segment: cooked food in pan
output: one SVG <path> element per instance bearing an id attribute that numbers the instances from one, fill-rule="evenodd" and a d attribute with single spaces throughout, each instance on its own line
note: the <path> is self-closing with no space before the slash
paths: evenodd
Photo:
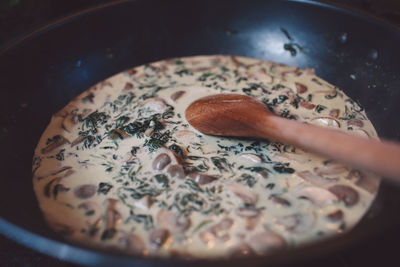
<path id="1" fill-rule="evenodd" d="M 313 71 L 250 58 L 216 55 L 164 60 L 127 70 L 93 86 L 76 98 L 52 117 L 37 146 L 33 162 L 33 179 L 34 189 L 43 214 L 51 228 L 72 240 L 92 246 L 119 250 L 130 254 L 161 257 L 176 256 L 199 258 L 225 257 L 243 255 L 265 254 L 278 249 L 286 249 L 347 231 L 358 222 L 374 200 L 380 180 L 371 175 L 291 146 L 266 140 L 238 139 L 203 135 L 190 126 L 185 119 L 185 110 L 190 103 L 203 96 L 222 93 L 245 94 L 260 100 L 276 114 L 291 119 L 335 129 L 367 138 L 377 139 L 377 135 L 363 108 L 337 88 L 315 75 Z"/>

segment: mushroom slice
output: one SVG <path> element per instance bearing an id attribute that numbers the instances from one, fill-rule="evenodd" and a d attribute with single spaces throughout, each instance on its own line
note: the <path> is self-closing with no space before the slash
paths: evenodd
<path id="1" fill-rule="evenodd" d="M 255 154 L 251 153 L 243 153 L 239 155 L 241 158 L 247 161 L 255 163 L 260 163 L 262 162 L 262 158 Z"/>
<path id="2" fill-rule="evenodd" d="M 80 143 L 84 140 L 85 140 L 85 136 L 79 136 L 73 140 L 71 144 L 71 148 L 72 147 L 79 144 Z"/>
<path id="3" fill-rule="evenodd" d="M 171 161 L 171 158 L 165 153 L 161 153 L 155 158 L 152 164 L 152 168 L 155 170 L 161 170 L 165 168 Z"/>
<path id="4" fill-rule="evenodd" d="M 371 173 L 364 172 L 361 176 L 355 183 L 358 186 L 362 188 L 372 194 L 375 194 L 378 190 L 380 183 L 380 177 L 379 177 L 376 175 Z"/>
<path id="5" fill-rule="evenodd" d="M 337 119 L 340 113 L 340 110 L 338 109 L 332 109 L 331 111 L 330 109 L 329 116 L 334 118 Z"/>
<path id="6" fill-rule="evenodd" d="M 140 199 L 134 201 L 134 203 L 133 203 L 135 207 L 145 210 L 149 210 L 152 204 L 152 200 L 150 196 L 146 195 Z"/>
<path id="7" fill-rule="evenodd" d="M 311 186 L 302 186 L 300 187 L 295 189 L 293 193 L 294 196 L 298 198 L 305 198 L 309 200 L 315 205 L 319 207 L 322 207 L 326 205 L 332 204 L 338 201 L 338 199 L 336 195 L 325 189 L 317 187 Z"/>
<path id="8" fill-rule="evenodd" d="M 335 128 L 340 128 L 340 124 L 339 121 L 333 118 L 327 117 L 316 117 L 311 120 L 311 123 L 315 124 L 315 125 L 328 127 Z"/>
<path id="9" fill-rule="evenodd" d="M 319 167 L 315 167 L 314 170 L 315 173 L 322 176 L 325 175 L 334 175 L 343 173 L 347 171 L 348 169 L 348 168 L 342 165 L 327 165 L 329 166 Z"/>
<path id="10" fill-rule="evenodd" d="M 150 233 L 149 237 L 149 241 L 151 245 L 154 249 L 158 249 L 164 245 L 170 236 L 170 234 L 168 230 L 163 228 L 159 228 L 159 229 L 154 230 Z"/>
<path id="11" fill-rule="evenodd" d="M 257 203 L 258 199 L 258 195 L 246 187 L 238 183 L 228 183 L 230 184 L 226 184 L 226 187 L 239 198 L 241 199 L 243 203 L 247 204 L 251 204 L 253 205 Z"/>
<path id="12" fill-rule="evenodd" d="M 275 251 L 278 249 L 286 248 L 287 247 L 287 243 L 285 239 L 280 235 L 274 232 L 270 231 L 262 231 L 264 232 L 259 232 L 252 235 L 249 239 L 249 243 L 255 252 L 262 255 L 270 252 Z"/>
<path id="13" fill-rule="evenodd" d="M 230 258 L 240 258 L 247 257 L 255 255 L 255 253 L 253 250 L 247 243 L 243 242 L 239 244 L 229 249 L 229 250 L 228 254 Z"/>
<path id="14" fill-rule="evenodd" d="M 299 234 L 303 234 L 311 230 L 315 224 L 316 219 L 314 214 L 312 213 L 297 213 L 289 215 L 288 215 L 278 218 L 278 223 L 285 227 L 285 229 L 292 233 Z"/>
<path id="15" fill-rule="evenodd" d="M 120 244 L 122 244 L 124 246 L 128 253 L 135 254 L 135 255 L 140 254 L 145 254 L 146 252 L 146 246 L 143 240 L 137 235 L 131 233 L 127 233 L 118 240 Z"/>
<path id="16" fill-rule="evenodd" d="M 271 200 L 276 204 L 287 207 L 291 206 L 291 203 L 287 200 L 279 196 L 273 194 L 268 198 Z"/>
<path id="17" fill-rule="evenodd" d="M 74 190 L 74 196 L 80 199 L 87 199 L 92 197 L 96 193 L 97 187 L 96 185 L 92 184 L 86 184 L 78 186 Z"/>
<path id="18" fill-rule="evenodd" d="M 185 91 L 177 91 L 173 93 L 170 97 L 173 101 L 175 101 L 185 94 Z"/>
<path id="19" fill-rule="evenodd" d="M 105 200 L 106 208 L 105 218 L 106 220 L 106 228 L 102 235 L 101 239 L 104 240 L 111 239 L 115 236 L 116 232 L 116 224 L 120 221 L 122 217 L 120 212 L 119 209 L 119 200 L 111 198 Z"/>
<path id="20" fill-rule="evenodd" d="M 167 111 L 168 107 L 164 99 L 156 97 L 152 98 L 149 98 L 145 100 L 140 104 L 141 108 L 141 109 L 145 110 L 148 114 L 162 113 L 166 111 Z"/>
<path id="21" fill-rule="evenodd" d="M 67 143 L 70 143 L 68 139 L 67 139 L 61 135 L 56 135 L 52 137 L 54 138 L 49 139 L 49 140 L 46 145 L 41 151 L 42 154 L 46 154 L 63 145 Z"/>
<path id="22" fill-rule="evenodd" d="M 306 181 L 314 185 L 319 186 L 325 186 L 333 183 L 339 180 L 337 179 L 339 178 L 329 178 L 320 176 L 310 172 L 311 171 L 301 171 L 303 172 L 298 172 L 297 175 L 304 179 Z"/>
<path id="23" fill-rule="evenodd" d="M 331 222 L 335 222 L 342 221 L 344 216 L 344 215 L 343 211 L 339 209 L 340 210 L 337 210 L 326 215 L 327 219 L 331 221 Z"/>
<path id="24" fill-rule="evenodd" d="M 256 217 L 260 215 L 260 209 L 258 209 L 254 207 L 240 207 L 236 209 L 236 214 L 241 217 L 246 218 L 252 218 Z"/>
<path id="25" fill-rule="evenodd" d="M 200 185 L 203 185 L 208 184 L 218 179 L 217 177 L 200 173 L 193 173 L 188 175 L 189 178 L 194 180 L 195 181 Z"/>
<path id="26" fill-rule="evenodd" d="M 329 188 L 329 191 L 336 195 L 338 199 L 342 200 L 348 208 L 349 207 L 353 206 L 358 203 L 359 199 L 359 194 L 356 190 L 349 186 L 345 185 L 334 185 Z"/>
<path id="27" fill-rule="evenodd" d="M 308 89 L 306 85 L 296 82 L 295 81 L 296 90 L 298 94 L 302 94 L 306 92 L 307 92 Z"/>
<path id="28" fill-rule="evenodd" d="M 170 165 L 167 170 L 167 172 L 171 178 L 176 178 L 183 179 L 185 176 L 184 170 L 182 166 L 177 164 L 173 164 L 175 165 Z"/>
<path id="29" fill-rule="evenodd" d="M 189 217 L 185 215 L 180 215 L 178 216 L 171 211 L 164 210 L 160 210 L 157 215 L 157 221 L 159 226 L 168 230 L 173 234 L 178 233 L 182 233 L 186 231 L 190 226 L 191 222 Z"/>
<path id="30" fill-rule="evenodd" d="M 132 83 L 128 82 L 127 82 L 124 87 L 123 90 L 124 91 L 128 91 L 132 89 L 134 88 L 132 87 L 134 87 Z"/>
<path id="31" fill-rule="evenodd" d="M 234 223 L 233 219 L 227 217 L 223 219 L 218 223 L 210 227 L 209 230 L 216 236 L 222 236 L 228 230 L 232 227 Z"/>
<path id="32" fill-rule="evenodd" d="M 131 136 L 124 131 L 125 130 L 119 129 L 114 129 L 110 132 L 109 137 L 109 138 L 113 140 L 118 139 L 124 139 L 128 137 L 129 137 Z"/>
<path id="33" fill-rule="evenodd" d="M 69 114 L 63 119 L 62 124 L 62 128 L 68 132 L 71 132 L 75 126 L 76 126 L 78 122 L 77 120 L 77 116 L 74 114 Z"/>
<path id="34" fill-rule="evenodd" d="M 354 118 L 347 121 L 347 123 L 348 126 L 353 126 L 360 127 L 360 128 L 364 126 L 364 125 L 363 121 L 359 119 Z"/>
<path id="35" fill-rule="evenodd" d="M 307 109 L 311 110 L 315 108 L 316 105 L 312 103 L 308 102 L 301 101 L 303 102 L 299 102 L 299 105 L 304 108 Z"/>

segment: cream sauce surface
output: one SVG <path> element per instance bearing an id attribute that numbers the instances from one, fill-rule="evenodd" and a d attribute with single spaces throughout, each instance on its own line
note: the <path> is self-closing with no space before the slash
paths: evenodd
<path id="1" fill-rule="evenodd" d="M 371 174 L 362 172 L 291 146 L 265 140 L 238 139 L 203 135 L 190 126 L 185 119 L 185 110 L 189 104 L 200 97 L 221 93 L 236 93 L 249 95 L 263 101 L 274 113 L 287 118 L 336 129 L 367 138 L 377 138 L 377 134 L 360 105 L 346 96 L 341 90 L 319 78 L 309 69 L 303 70 L 257 59 L 229 56 L 199 56 L 161 61 L 137 67 L 116 75 L 94 86 L 77 97 L 53 117 L 38 143 L 33 163 L 34 189 L 44 215 L 50 226 L 70 239 L 93 246 L 103 247 L 146 256 L 221 257 L 232 255 L 264 254 L 279 249 L 287 249 L 349 230 L 358 222 L 372 203 L 379 185 L 379 180 Z"/>

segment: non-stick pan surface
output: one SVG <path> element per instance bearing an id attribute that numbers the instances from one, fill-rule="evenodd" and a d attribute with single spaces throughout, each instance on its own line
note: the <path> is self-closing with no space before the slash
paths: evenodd
<path id="1" fill-rule="evenodd" d="M 121 1 L 62 19 L 15 42 L 3 47 L 0 53 L 0 85 L 2 102 L 0 106 L 0 204 L 0 232 L 7 236 L 47 254 L 74 262 L 99 266 L 113 263 L 130 264 L 135 263 L 144 266 L 167 264 L 176 265 L 174 261 L 151 261 L 126 258 L 99 251 L 94 251 L 67 243 L 48 229 L 43 220 L 33 193 L 31 178 L 31 162 L 34 148 L 51 115 L 65 105 L 75 96 L 95 83 L 133 66 L 172 57 L 211 54 L 231 54 L 259 58 L 297 66 L 314 68 L 319 76 L 338 86 L 363 105 L 381 137 L 400 141 L 400 78 L 400 31 L 394 27 L 368 16 L 330 5 L 307 1 L 271 1 L 245 0 L 241 1 L 221 0 L 184 1 L 178 0 L 144 0 L 140 1 Z M 280 262 L 301 262 L 306 258 L 322 256 L 362 244 L 391 231 L 398 234 L 400 191 L 395 185 L 383 183 L 377 201 L 365 219 L 348 235 L 309 247 L 276 255 L 271 258 L 246 260 L 246 264 L 276 264 Z M 290 41 L 282 29 L 286 30 L 295 43 L 299 44 L 295 55 L 284 49 L 284 44 Z M 219 265 L 232 265 L 232 261 L 224 261 Z M 377 248 L 385 244 L 376 244 Z"/>

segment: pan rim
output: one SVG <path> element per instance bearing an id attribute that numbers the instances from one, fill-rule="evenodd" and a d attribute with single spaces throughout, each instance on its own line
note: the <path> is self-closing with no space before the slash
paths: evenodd
<path id="1" fill-rule="evenodd" d="M 95 251 L 88 250 L 79 246 L 66 243 L 63 243 L 53 239 L 41 236 L 31 231 L 26 230 L 0 217 L 0 233 L 19 243 L 51 256 L 76 263 L 85 264 L 89 264 L 82 261 L 78 256 L 74 256 L 74 260 L 70 258 L 70 255 L 82 255 L 79 253 L 90 253 L 85 257 L 90 257 L 94 256 L 98 257 L 107 258 L 111 257 L 118 258 L 110 254 L 105 254 Z M 0 57 L 7 52 L 22 43 L 38 36 L 82 16 L 86 15 L 101 9 L 130 2 L 136 2 L 139 0 L 118 0 L 99 5 L 82 10 L 55 20 L 37 28 L 22 36 L 11 41 L 0 48 Z M 284 0 L 281 2 L 291 2 L 305 4 L 313 6 L 320 6 L 325 8 L 332 9 L 349 14 L 358 16 L 366 19 L 371 20 L 375 23 L 381 23 L 387 26 L 392 30 L 400 32 L 400 27 L 396 26 L 384 19 L 377 17 L 370 13 L 351 8 L 328 1 L 302 0 Z M 47 242 L 46 244 L 48 251 L 44 248 L 35 246 L 27 241 L 35 238 L 44 243 Z M 64 254 L 62 247 L 68 246 L 71 251 L 69 255 Z M 60 246 L 60 255 L 54 255 L 54 246 Z M 126 259 L 131 263 L 134 261 L 143 261 L 143 258 L 130 258 Z M 96 260 L 89 265 L 99 264 Z M 19 235 L 17 233 L 25 233 L 27 236 Z M 327 242 L 322 241 L 317 244 L 326 243 Z"/>

